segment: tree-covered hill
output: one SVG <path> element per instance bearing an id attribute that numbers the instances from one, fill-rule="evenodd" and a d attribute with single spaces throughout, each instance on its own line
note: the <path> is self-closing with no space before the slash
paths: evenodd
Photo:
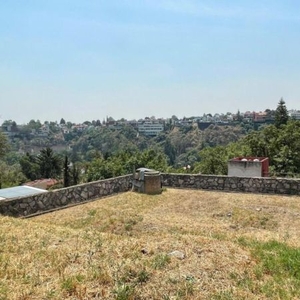
<path id="1" fill-rule="evenodd" d="M 79 125 L 73 125 L 65 121 L 60 124 L 49 122 L 42 124 L 33 120 L 24 128 L 18 129 L 13 122 L 8 124 L 12 130 L 8 140 L 5 135 L 0 134 L 1 177 L 0 183 L 2 187 L 20 184 L 27 180 L 33 180 L 50 174 L 59 179 L 65 178 L 64 183 L 72 184 L 126 174 L 132 171 L 133 167 L 145 167 L 154 168 L 164 172 L 188 172 L 208 174 L 227 174 L 227 161 L 233 157 L 249 155 L 254 156 L 267 156 L 270 160 L 270 175 L 275 176 L 298 176 L 300 172 L 300 122 L 289 118 L 284 101 L 281 99 L 274 114 L 276 123 L 269 125 L 265 123 L 260 126 L 255 126 L 250 122 L 234 122 L 230 124 L 212 124 L 202 131 L 196 122 L 189 121 L 184 124 L 167 123 L 164 130 L 155 136 L 143 135 L 135 126 L 123 125 L 117 128 L 108 124 L 102 125 L 98 122 L 85 122 Z M 20 133 L 25 129 L 32 132 L 25 136 Z"/>

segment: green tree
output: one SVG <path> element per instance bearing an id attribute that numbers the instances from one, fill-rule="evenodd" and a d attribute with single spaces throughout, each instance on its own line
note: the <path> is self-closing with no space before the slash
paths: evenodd
<path id="1" fill-rule="evenodd" d="M 236 121 L 241 122 L 242 122 L 243 118 L 240 112 L 240 110 L 238 110 L 236 116 Z"/>
<path id="2" fill-rule="evenodd" d="M 72 163 L 71 172 L 71 179 L 72 185 L 76 185 L 79 184 L 80 180 L 80 169 L 77 163 Z"/>
<path id="3" fill-rule="evenodd" d="M 293 151 L 287 146 L 282 146 L 284 147 L 281 147 L 279 152 L 275 155 L 274 159 L 274 163 L 272 167 L 272 169 L 278 177 L 279 176 L 283 176 L 281 177 L 289 176 L 293 176 L 298 173 L 299 173 L 299 170 L 296 165 L 295 162 L 293 155 Z"/>
<path id="4" fill-rule="evenodd" d="M 68 157 L 69 156 L 65 155 L 64 162 L 63 177 L 64 183 L 64 187 L 68 187 L 70 184 L 70 175 L 69 162 Z"/>
<path id="5" fill-rule="evenodd" d="M 266 121 L 274 121 L 275 117 L 275 110 L 267 109 L 265 110 L 266 114 Z"/>
<path id="6" fill-rule="evenodd" d="M 11 166 L 7 164 L 3 161 L 0 161 L 0 188 L 5 188 L 9 187 L 18 186 L 26 182 L 26 178 L 23 173 L 22 173 L 19 165 L 17 164 Z"/>
<path id="7" fill-rule="evenodd" d="M 5 135 L 1 132 L 0 133 L 0 158 L 1 158 L 6 154 L 9 149 L 9 144 L 7 139 Z"/>
<path id="8" fill-rule="evenodd" d="M 147 150 L 146 150 L 141 153 L 138 152 L 136 155 L 137 161 L 137 165 L 134 166 L 137 167 L 144 167 L 157 170 L 160 171 L 164 171 L 166 170 L 168 165 L 167 160 L 167 158 L 165 154 L 159 151 L 157 151 L 153 149 L 149 149 Z"/>
<path id="9" fill-rule="evenodd" d="M 51 148 L 47 147 L 47 148 L 40 150 L 40 152 L 38 156 L 37 157 L 37 162 L 40 168 L 40 173 L 43 178 L 56 178 L 61 176 L 61 161 L 60 157 L 56 154 L 54 152 Z"/>
<path id="10" fill-rule="evenodd" d="M 88 166 L 86 174 L 86 180 L 89 182 L 104 179 L 114 177 L 114 171 L 106 160 L 102 158 L 97 158 L 88 164 Z"/>
<path id="11" fill-rule="evenodd" d="M 272 154 L 273 159 L 269 161 L 271 161 L 272 168 L 276 175 L 283 176 L 294 176 L 300 174 L 300 121 L 290 120 L 287 124 L 281 127 L 278 134 L 276 138 L 270 141 L 271 146 L 275 149 Z"/>
<path id="12" fill-rule="evenodd" d="M 164 153 L 168 156 L 169 160 L 169 164 L 172 165 L 174 165 L 176 157 L 176 150 L 174 146 L 168 137 L 165 142 L 164 149 Z"/>
<path id="13" fill-rule="evenodd" d="M 28 153 L 26 153 L 26 154 L 22 156 L 19 162 L 21 167 L 22 172 L 28 179 L 33 180 L 39 179 L 41 177 L 40 172 L 40 167 L 38 163 L 37 162 L 36 157 L 33 156 Z"/>
<path id="14" fill-rule="evenodd" d="M 32 119 L 32 121 L 31 119 L 27 125 L 28 128 L 37 130 L 38 129 L 42 126 L 41 122 L 38 120 L 36 121 Z"/>
<path id="15" fill-rule="evenodd" d="M 226 175 L 227 173 L 227 155 L 226 148 L 223 146 L 212 147 L 208 147 L 200 151 L 200 156 L 201 160 L 195 167 L 195 171 L 204 174 Z"/>
<path id="16" fill-rule="evenodd" d="M 99 157 L 91 161 L 88 165 L 87 170 L 85 176 L 87 182 L 119 176 L 132 173 L 133 167 L 137 168 L 144 167 L 154 169 L 161 171 L 165 171 L 167 168 L 167 157 L 161 152 L 153 149 L 149 149 L 142 152 L 125 150 L 115 154 L 113 154 L 106 158 Z"/>
<path id="17" fill-rule="evenodd" d="M 275 126 L 278 128 L 282 126 L 283 125 L 287 124 L 289 117 L 287 109 L 285 103 L 285 101 L 281 98 L 276 109 L 275 114 Z"/>
<path id="18" fill-rule="evenodd" d="M 270 164 L 270 170 L 272 175 L 281 176 L 294 176 L 300 173 L 300 121 L 290 120 L 285 124 L 283 124 L 278 127 L 274 125 L 269 125 L 258 131 L 252 132 L 243 139 L 243 142 L 249 147 L 251 156 L 268 157 Z"/>
<path id="19" fill-rule="evenodd" d="M 195 165 L 194 172 L 199 172 L 203 174 L 226 175 L 228 174 L 228 160 L 237 157 L 242 156 L 246 156 L 250 154 L 250 150 L 249 147 L 241 142 L 233 143 L 226 146 L 208 147 L 201 150 L 199 154 L 201 159 L 201 161 Z"/>

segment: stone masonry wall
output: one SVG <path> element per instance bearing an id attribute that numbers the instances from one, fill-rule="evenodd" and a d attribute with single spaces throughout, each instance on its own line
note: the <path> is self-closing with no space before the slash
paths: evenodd
<path id="1" fill-rule="evenodd" d="M 282 194 L 300 195 L 300 179 L 275 178 L 263 177 L 242 177 L 224 176 L 189 174 L 162 174 L 162 183 L 164 187 L 200 189 L 214 190 L 227 191 L 242 192 L 259 193 Z"/>
<path id="2" fill-rule="evenodd" d="M 65 207 L 69 205 L 76 204 L 99 198 L 113 194 L 123 192 L 130 190 L 132 182 L 132 175 L 128 175 L 110 179 L 93 182 L 61 189 L 26 197 L 3 200 L 0 201 L 0 214 L 18 217 L 27 216 L 59 208 L 60 207 Z"/>
<path id="3" fill-rule="evenodd" d="M 28 216 L 76 204 L 83 203 L 88 201 L 117 193 L 125 192 L 131 189 L 132 181 L 132 174 L 128 175 L 89 183 L 61 189 L 28 197 L 5 200 L 0 200 L 0 214 L 18 217 Z M 271 178 L 261 177 L 244 177 L 222 176 L 207 175 L 187 174 L 162 174 L 162 183 L 164 187 L 191 189 L 199 189 L 240 192 L 260 193 L 300 195 L 300 179 Z"/>

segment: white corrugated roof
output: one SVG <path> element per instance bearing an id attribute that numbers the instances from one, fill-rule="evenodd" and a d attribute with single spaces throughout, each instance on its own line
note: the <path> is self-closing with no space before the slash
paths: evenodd
<path id="1" fill-rule="evenodd" d="M 24 197 L 47 192 L 47 191 L 42 189 L 26 186 L 18 186 L 16 187 L 15 187 L 0 189 L 0 200 L 10 199 L 20 197 Z"/>

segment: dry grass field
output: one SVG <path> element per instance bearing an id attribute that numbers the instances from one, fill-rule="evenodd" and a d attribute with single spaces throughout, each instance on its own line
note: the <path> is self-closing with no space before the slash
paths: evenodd
<path id="1" fill-rule="evenodd" d="M 160 299 L 300 299 L 300 197 L 168 189 L 160 195 L 150 196 L 129 192 L 89 203 L 28 219 L 17 219 L 0 216 L 0 299 Z"/>

